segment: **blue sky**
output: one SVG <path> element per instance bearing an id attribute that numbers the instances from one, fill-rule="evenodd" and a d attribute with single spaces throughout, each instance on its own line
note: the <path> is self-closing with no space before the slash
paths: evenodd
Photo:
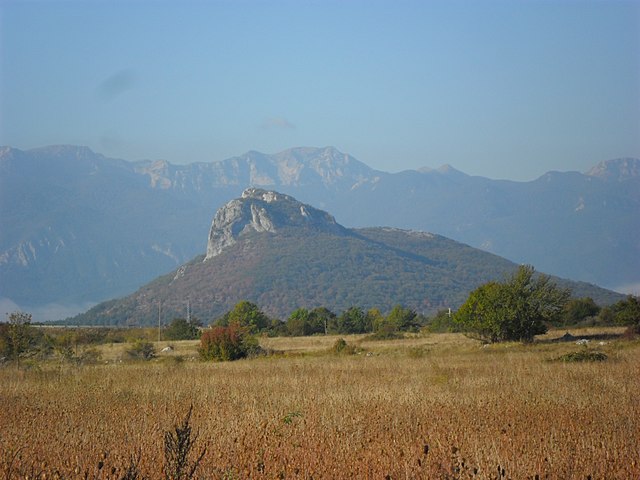
<path id="1" fill-rule="evenodd" d="M 29 148 L 52 144 L 81 144 L 109 156 L 129 159 L 165 159 L 175 163 L 220 160 L 252 150 L 273 153 L 295 146 L 334 146 L 375 168 L 392 171 L 449 163 L 468 174 L 528 181 L 549 170 L 586 170 L 599 161 L 624 156 L 640 156 L 640 1 L 632 1 L 264 1 L 16 1 L 0 0 L 0 144 Z"/>

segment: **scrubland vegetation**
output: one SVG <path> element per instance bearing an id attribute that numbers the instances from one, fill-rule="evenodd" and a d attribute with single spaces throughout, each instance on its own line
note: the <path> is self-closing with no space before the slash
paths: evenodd
<path id="1" fill-rule="evenodd" d="M 230 362 L 204 362 L 198 358 L 198 341 L 175 341 L 173 352 L 161 353 L 167 342 L 154 345 L 157 355 L 149 361 L 129 357 L 130 344 L 106 344 L 97 347 L 100 360 L 95 364 L 68 362 L 58 355 L 46 361 L 9 363 L 0 368 L 0 477 L 5 478 L 190 478 L 185 474 L 180 477 L 167 458 L 167 437 L 175 440 L 192 405 L 188 434 L 193 447 L 184 454 L 185 465 L 197 467 L 191 478 L 419 478 L 583 478 L 627 479 L 640 477 L 640 341 L 623 337 L 624 328 L 570 331 L 577 337 L 592 340 L 585 345 L 550 341 L 566 331 L 553 331 L 530 344 L 502 343 L 487 345 L 455 333 L 415 335 L 399 340 L 371 340 L 367 335 L 260 338 L 260 344 L 270 355 Z M 605 353 L 605 361 L 561 361 L 561 356 L 578 351 Z"/>

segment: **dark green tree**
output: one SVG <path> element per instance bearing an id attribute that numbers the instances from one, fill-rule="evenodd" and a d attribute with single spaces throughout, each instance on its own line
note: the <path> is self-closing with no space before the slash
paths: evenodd
<path id="1" fill-rule="evenodd" d="M 337 328 L 337 317 L 335 313 L 325 307 L 317 307 L 310 311 L 310 322 L 313 333 L 327 333 L 331 330 Z"/>
<path id="2" fill-rule="evenodd" d="M 514 275 L 504 283 L 490 282 L 481 286 L 472 292 L 467 300 L 455 314 L 454 319 L 463 329 L 485 341 L 493 342 L 502 341 L 532 341 L 535 336 L 547 332 L 547 324 L 557 320 L 569 298 L 570 290 L 560 288 L 545 275 L 536 275 L 533 266 L 520 266 Z"/>
<path id="3" fill-rule="evenodd" d="M 307 309 L 303 308 L 299 308 L 292 312 L 287 320 L 286 324 L 287 328 L 287 333 L 291 336 L 303 336 L 310 335 L 310 313 Z"/>
<path id="4" fill-rule="evenodd" d="M 601 308 L 597 318 L 597 323 L 601 325 L 606 325 L 610 326 L 616 324 L 616 318 L 613 306 L 606 306 Z"/>
<path id="5" fill-rule="evenodd" d="M 183 318 L 174 318 L 165 331 L 164 334 L 165 339 L 170 340 L 190 340 L 200 338 L 200 332 L 199 327 L 202 324 L 196 319 L 192 319 L 190 322 Z"/>
<path id="6" fill-rule="evenodd" d="M 503 335 L 501 325 L 506 316 L 506 309 L 505 288 L 500 284 L 496 282 L 487 282 L 471 292 L 467 300 L 458 310 L 454 316 L 454 322 L 459 325 L 465 331 L 485 341 L 495 342 L 500 340 Z"/>
<path id="7" fill-rule="evenodd" d="M 317 307 L 312 310 L 304 308 L 299 308 L 292 312 L 286 322 L 287 334 L 293 336 L 305 336 L 317 334 L 325 334 L 335 321 L 336 316 L 329 310 L 324 307 Z"/>
<path id="8" fill-rule="evenodd" d="M 410 309 L 402 307 L 401 305 L 396 305 L 386 317 L 383 317 L 377 309 L 370 310 L 366 315 L 370 318 L 369 322 L 372 326 L 374 333 L 374 338 L 379 339 L 383 339 L 402 338 L 401 332 L 410 331 L 415 331 L 419 328 L 416 312 Z"/>
<path id="9" fill-rule="evenodd" d="M 366 333 L 372 331 L 372 326 L 369 322 L 367 316 L 362 308 L 353 306 L 347 309 L 337 318 L 338 330 L 339 333 Z"/>
<path id="10" fill-rule="evenodd" d="M 594 317 L 598 315 L 600 311 L 600 307 L 595 303 L 593 299 L 589 297 L 574 299 L 569 300 L 565 306 L 560 317 L 560 323 L 563 325 L 574 325 L 590 317 Z"/>
<path id="11" fill-rule="evenodd" d="M 397 332 L 402 331 L 407 331 L 416 330 L 419 326 L 417 322 L 417 313 L 411 309 L 402 307 L 401 305 L 396 305 L 386 317 L 386 323 L 390 325 L 393 330 Z"/>
<path id="12" fill-rule="evenodd" d="M 385 318 L 382 314 L 378 308 L 371 308 L 366 312 L 367 318 L 367 322 L 370 323 L 374 332 L 377 332 L 383 329 L 385 324 Z"/>
<path id="13" fill-rule="evenodd" d="M 286 322 L 280 321 L 282 320 L 275 318 L 270 319 L 270 324 L 266 332 L 270 337 L 286 336 L 289 334 L 287 328 Z"/>
<path id="14" fill-rule="evenodd" d="M 616 323 L 629 326 L 632 332 L 640 334 L 640 298 L 629 294 L 626 299 L 620 301 L 613 305 L 612 309 Z"/>

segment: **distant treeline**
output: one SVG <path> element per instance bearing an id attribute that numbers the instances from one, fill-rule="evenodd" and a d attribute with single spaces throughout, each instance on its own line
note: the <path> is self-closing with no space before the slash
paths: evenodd
<path id="1" fill-rule="evenodd" d="M 286 320 L 270 318 L 254 303 L 245 300 L 240 302 L 230 311 L 206 325 L 197 318 L 174 318 L 169 324 L 158 327 L 129 328 L 123 327 L 93 327 L 73 328 L 62 326 L 40 327 L 31 323 L 31 314 L 16 311 L 8 316 L 8 321 L 0 324 L 0 362 L 33 358 L 45 358 L 55 353 L 65 358 L 81 361 L 89 361 L 95 354 L 89 347 L 103 344 L 184 340 L 200 338 L 203 331 L 222 327 L 239 326 L 249 335 L 268 336 L 296 336 L 350 334 L 371 334 L 372 338 L 387 339 L 399 337 L 408 332 L 423 333 L 458 332 L 464 331 L 464 325 L 457 321 L 455 313 L 445 309 L 432 316 L 424 316 L 411 309 L 398 305 L 385 315 L 375 308 L 367 310 L 355 306 L 347 309 L 338 315 L 324 307 L 295 309 Z M 606 307 L 600 307 L 591 298 L 569 299 L 560 312 L 548 323 L 547 327 L 573 327 L 627 325 L 631 334 L 640 334 L 640 298 L 633 296 Z"/>

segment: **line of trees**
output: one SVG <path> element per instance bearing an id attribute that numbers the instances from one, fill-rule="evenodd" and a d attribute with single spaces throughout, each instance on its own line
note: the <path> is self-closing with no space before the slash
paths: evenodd
<path id="1" fill-rule="evenodd" d="M 256 333 L 275 336 L 302 336 L 320 334 L 350 334 L 373 333 L 380 338 L 388 338 L 406 331 L 416 331 L 422 326 L 419 315 L 413 310 L 398 305 L 385 317 L 376 308 L 365 312 L 361 307 L 352 307 L 337 315 L 324 307 L 318 307 L 313 309 L 299 308 L 292 312 L 287 321 L 273 320 L 263 313 L 256 304 L 248 301 L 241 301 L 231 310 L 213 323 L 212 328 L 204 331 L 201 338 L 200 353 L 203 359 L 224 361 L 242 358 L 260 353 L 260 348 L 255 338 Z"/>
<path id="2" fill-rule="evenodd" d="M 253 334 L 264 334 L 274 336 L 306 336 L 320 334 L 357 334 L 379 332 L 396 332 L 417 331 L 426 324 L 428 318 L 417 314 L 414 310 L 397 305 L 386 317 L 376 308 L 366 311 L 360 307 L 354 306 L 347 309 L 339 315 L 324 307 L 317 307 L 312 309 L 300 308 L 294 310 L 286 320 L 271 319 L 254 303 L 245 300 L 238 303 L 234 308 L 218 319 L 213 322 L 212 326 L 221 326 L 225 327 L 236 324 L 241 326 Z"/>
<path id="3" fill-rule="evenodd" d="M 487 282 L 471 292 L 467 300 L 455 314 L 448 308 L 428 317 L 401 305 L 396 305 L 386 316 L 377 308 L 366 310 L 358 306 L 352 306 L 338 315 L 325 307 L 297 308 L 284 320 L 271 318 L 263 312 L 257 304 L 246 300 L 240 301 L 231 310 L 212 322 L 210 326 L 240 325 L 251 333 L 272 336 L 304 336 L 330 334 L 355 334 L 372 333 L 379 338 L 391 338 L 405 332 L 464 332 L 490 342 L 506 340 L 529 341 L 536 335 L 546 332 L 548 327 L 630 325 L 636 316 L 634 307 L 637 303 L 637 297 L 630 296 L 614 305 L 603 307 L 598 306 L 591 298 L 569 298 L 570 290 L 560 288 L 546 276 L 537 274 L 531 266 L 521 266 L 515 274 L 503 282 Z M 187 320 L 176 317 L 163 332 L 162 337 L 167 340 L 199 339 L 202 324 L 198 319 Z"/>
<path id="4" fill-rule="evenodd" d="M 244 357 L 258 351 L 257 342 L 249 340 L 257 334 L 301 336 L 319 334 L 342 334 L 373 333 L 372 338 L 393 338 L 405 332 L 416 331 L 425 327 L 433 331 L 460 331 L 487 342 L 514 341 L 531 342 L 536 335 L 544 334 L 551 325 L 564 325 L 578 323 L 604 312 L 612 322 L 630 326 L 630 330 L 640 334 L 640 303 L 637 297 L 631 296 L 606 309 L 600 309 L 591 298 L 570 300 L 570 291 L 559 287 L 546 276 L 537 274 L 532 266 L 521 267 L 505 282 L 490 282 L 480 286 L 470 294 L 467 300 L 453 316 L 450 311 L 442 311 L 431 318 L 422 317 L 413 310 L 397 305 L 385 317 L 377 308 L 365 312 L 361 307 L 351 307 L 338 316 L 324 307 L 312 309 L 299 308 L 292 312 L 287 321 L 271 320 L 254 303 L 243 301 L 214 323 L 214 328 L 202 334 L 201 353 L 205 359 L 226 360 Z"/>
<path id="5" fill-rule="evenodd" d="M 454 315 L 453 322 L 458 329 L 487 342 L 512 341 L 531 342 L 535 336 L 546 333 L 549 326 L 557 327 L 581 324 L 602 325 L 611 325 L 615 324 L 628 326 L 629 334 L 640 334 L 640 302 L 638 298 L 630 295 L 612 306 L 601 308 L 590 298 L 570 299 L 570 290 L 558 287 L 547 275 L 537 274 L 532 266 L 523 265 L 505 282 L 489 282 L 479 287 L 470 294 L 467 300 Z"/>
<path id="6" fill-rule="evenodd" d="M 373 338 L 387 339 L 401 336 L 406 332 L 425 330 L 432 332 L 462 332 L 487 342 L 514 341 L 531 342 L 536 335 L 544 334 L 549 326 L 590 325 L 627 325 L 631 334 L 640 334 L 640 298 L 631 295 L 613 305 L 600 308 L 591 298 L 571 299 L 569 290 L 560 288 L 545 275 L 537 274 L 532 266 L 520 266 L 512 276 L 503 282 L 487 282 L 471 292 L 467 300 L 454 314 L 449 310 L 443 310 L 431 317 L 426 317 L 398 304 L 385 316 L 376 308 L 367 311 L 357 306 L 350 307 L 338 315 L 324 307 L 298 308 L 284 321 L 269 318 L 256 304 L 245 300 L 212 323 L 212 328 L 202 332 L 202 323 L 197 319 L 174 318 L 161 335 L 166 340 L 201 339 L 201 353 L 204 358 L 229 360 L 260 352 L 255 335 L 284 336 L 299 336 L 333 334 L 372 334 Z M 0 323 L 0 361 L 17 361 L 34 356 L 45 356 L 56 350 L 63 358 L 81 362 L 92 358 L 93 353 L 85 346 L 108 342 L 123 341 L 122 332 L 93 329 L 72 332 L 64 330 L 55 334 L 45 333 L 31 324 L 31 315 L 23 312 L 13 312 L 5 323 Z"/>

